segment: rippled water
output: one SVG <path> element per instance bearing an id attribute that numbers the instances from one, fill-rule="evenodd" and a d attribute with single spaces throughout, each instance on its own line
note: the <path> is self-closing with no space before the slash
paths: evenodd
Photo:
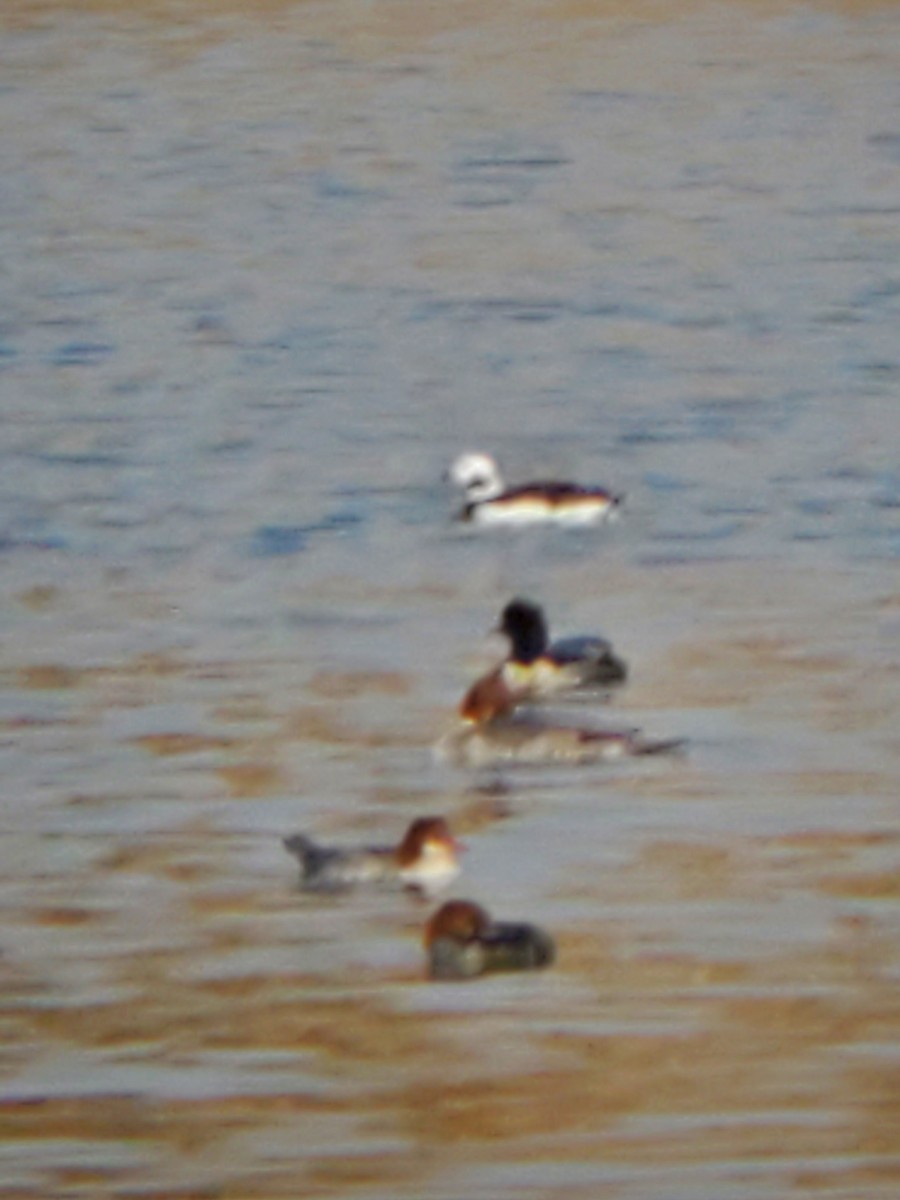
<path id="1" fill-rule="evenodd" d="M 122 10 L 101 3 L 5 5 L 1 49 L 0 561 L 2 565 L 2 1117 L 0 1177 L 9 1196 L 612 1197 L 644 1200 L 893 1197 L 900 1172 L 897 1087 L 900 722 L 900 16 L 893 5 L 804 6 L 430 5 L 161 3 Z M 469 773 L 434 760 L 465 686 L 501 649 L 486 633 L 513 592 L 539 598 L 560 633 L 603 630 L 631 665 L 632 681 L 606 711 L 582 704 L 577 715 L 691 740 L 685 758 Z M 391 839 L 421 812 L 445 812 L 469 846 L 457 893 L 553 930 L 560 958 L 552 972 L 459 985 L 425 983 L 419 936 L 429 907 L 402 896 L 304 898 L 279 838 L 296 828 L 336 839 Z M 599 531 L 472 535 L 450 521 L 460 502 L 440 480 L 449 459 L 469 446 L 494 450 L 511 479 L 557 471 L 626 492 L 624 519 Z"/>

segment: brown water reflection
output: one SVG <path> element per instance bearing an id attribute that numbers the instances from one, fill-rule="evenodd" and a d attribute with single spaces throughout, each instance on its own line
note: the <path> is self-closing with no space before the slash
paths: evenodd
<path id="1" fill-rule="evenodd" d="M 4 5 L 3 316 L 0 320 L 2 647 L 0 1185 L 9 1197 L 605 1197 L 633 1200 L 887 1199 L 900 1184 L 900 871 L 898 354 L 900 25 L 892 4 L 742 5 L 259 3 L 47 3 Z M 464 687 L 499 653 L 485 631 L 514 591 L 541 599 L 560 633 L 604 630 L 631 665 L 630 683 L 605 710 L 585 703 L 578 716 L 690 739 L 683 759 L 469 773 L 433 761 Z M 552 971 L 460 985 L 426 983 L 420 937 L 430 906 L 407 895 L 303 897 L 280 837 L 300 827 L 323 837 L 390 839 L 422 812 L 443 812 L 469 845 L 458 893 L 552 930 L 560 955 Z M 457 500 L 436 482 L 453 453 L 472 443 L 500 453 L 512 476 L 555 468 L 623 487 L 629 498 L 620 526 L 577 536 L 469 537 L 448 524 Z"/>
<path id="2" fill-rule="evenodd" d="M 586 832 L 572 789 L 593 791 L 588 829 L 600 837 L 611 786 L 598 774 L 550 788 L 512 781 L 503 798 L 503 824 L 471 818 L 490 799 L 431 780 L 416 794 L 374 788 L 372 812 L 332 812 L 330 823 L 385 828 L 384 807 L 469 809 L 469 832 L 496 843 L 473 865 L 471 887 L 482 894 L 504 886 L 501 830 L 509 828 L 526 854 L 542 808 L 572 805 L 548 826 L 556 885 L 532 895 L 529 915 L 555 914 L 559 967 L 537 979 L 484 980 L 472 987 L 424 984 L 419 943 L 423 911 L 404 900 L 323 903 L 296 897 L 274 836 L 255 836 L 255 813 L 183 816 L 184 801 L 172 796 L 155 830 L 88 832 L 87 860 L 56 875 L 7 864 L 7 951 L 3 957 L 7 1159 L 10 1194 L 251 1195 L 530 1193 L 545 1195 L 890 1195 L 897 1179 L 897 896 L 896 754 L 873 757 L 867 770 L 723 770 L 701 746 L 677 772 L 620 774 L 612 786 L 630 804 L 650 806 L 647 823 L 620 865 L 597 870 L 585 840 L 566 853 L 558 839 L 571 818 Z M 656 670 L 664 678 L 676 662 L 688 710 L 643 684 L 671 719 L 696 707 L 769 707 L 783 689 L 806 696 L 814 725 L 820 694 L 842 683 L 852 704 L 856 659 L 785 651 L 777 633 L 763 643 L 751 678 L 715 614 L 700 656 L 678 640 Z M 267 748 L 310 742 L 365 757 L 372 735 L 352 723 L 309 722 L 309 709 L 367 695 L 396 702 L 428 682 L 392 673 L 363 675 L 316 670 L 301 709 L 288 705 Z M 174 733 L 132 740 L 132 754 L 195 761 L 192 770 L 223 777 L 222 755 L 254 760 L 258 735 L 202 736 Z M 18 669 L 18 684 L 77 696 L 71 722 L 96 738 L 111 671 L 42 671 Z M 157 690 L 189 691 L 201 664 L 121 664 L 113 674 L 150 681 L 145 704 Z M 280 695 L 273 673 L 273 706 L 249 706 L 228 674 L 212 724 L 270 723 Z M 241 804 L 273 798 L 281 822 L 281 783 L 260 776 Z M 63 808 L 108 811 L 116 797 L 70 794 Z M 696 805 L 717 807 L 719 828 L 690 830 Z M 769 594 L 788 618 L 793 580 L 788 573 Z M 897 685 L 891 663 L 868 671 L 874 690 Z M 765 832 L 773 796 L 784 809 L 785 831 Z M 715 599 L 715 573 L 692 568 L 692 581 Z M 827 646 L 837 627 L 819 621 L 814 641 Z M 248 659 L 246 672 L 262 680 L 272 668 Z M 136 903 L 153 910 L 151 928 L 136 918 Z M 533 893 L 527 877 L 510 892 Z M 500 878 L 489 882 L 498 850 Z"/>

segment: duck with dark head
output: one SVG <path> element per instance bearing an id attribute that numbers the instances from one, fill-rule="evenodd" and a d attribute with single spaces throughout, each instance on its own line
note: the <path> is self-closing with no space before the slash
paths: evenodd
<path id="1" fill-rule="evenodd" d="M 516 598 L 508 603 L 502 612 L 498 631 L 510 640 L 510 653 L 507 661 L 512 681 L 521 686 L 527 685 L 534 695 L 556 695 L 562 692 L 587 688 L 602 688 L 620 685 L 626 681 L 628 672 L 626 663 L 615 654 L 611 642 L 597 635 L 582 635 L 551 641 L 544 613 L 540 606 L 526 599 Z"/>

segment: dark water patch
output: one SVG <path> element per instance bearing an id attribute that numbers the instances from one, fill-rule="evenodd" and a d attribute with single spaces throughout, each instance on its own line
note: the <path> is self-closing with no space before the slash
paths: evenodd
<path id="1" fill-rule="evenodd" d="M 527 202 L 547 174 L 568 164 L 568 157 L 555 150 L 522 146 L 516 137 L 501 137 L 494 141 L 478 143 L 470 150 L 463 150 L 456 158 L 451 167 L 451 175 L 454 185 L 462 191 L 456 201 L 463 208 L 489 208 Z"/>
<path id="2" fill-rule="evenodd" d="M 423 492 L 423 487 L 414 488 L 409 485 L 364 486 L 352 484 L 345 484 L 334 488 L 334 495 L 354 500 L 364 506 L 368 498 L 374 496 L 391 496 L 406 495 L 412 491 Z"/>
<path id="3" fill-rule="evenodd" d="M 647 423 L 640 426 L 633 426 L 617 436 L 616 442 L 619 446 L 628 447 L 674 443 L 684 440 L 686 435 L 669 428 L 664 428 L 660 425 Z"/>
<path id="4" fill-rule="evenodd" d="M 495 318 L 521 323 L 544 324 L 564 315 L 567 305 L 555 299 L 525 299 L 514 296 L 491 296 L 493 297 L 452 299 L 429 297 L 416 303 L 411 307 L 407 319 L 411 322 L 442 321 L 448 319 L 464 324 L 480 324 L 487 318 Z"/>
<path id="5" fill-rule="evenodd" d="M 613 318 L 627 316 L 620 301 L 598 300 L 577 303 L 572 306 L 572 311 L 577 315 L 592 318 Z"/>
<path id="6" fill-rule="evenodd" d="M 728 326 L 731 319 L 724 314 L 695 314 L 672 315 L 666 322 L 670 327 L 701 331 L 717 329 Z"/>
<path id="7" fill-rule="evenodd" d="M 900 375 L 900 361 L 880 360 L 871 360 L 858 363 L 858 370 L 868 379 L 869 383 L 876 381 L 880 383 L 891 383 L 894 376 Z"/>
<path id="8" fill-rule="evenodd" d="M 73 278 L 65 278 L 45 285 L 37 291 L 38 299 L 58 301 L 94 299 L 104 299 L 116 293 L 116 285 L 103 282 L 91 282 L 80 274 Z M 33 322 L 40 327 L 55 327 L 78 326 L 87 324 L 84 317 L 61 314 L 55 314 L 50 316 L 40 316 Z M 59 233 L 64 234 L 69 231 L 63 230 Z"/>
<path id="9" fill-rule="evenodd" d="M 347 533 L 361 526 L 364 519 L 361 513 L 354 511 L 340 511 L 326 515 L 321 521 L 311 524 L 306 527 L 309 533 L 342 534 Z"/>
<path id="10" fill-rule="evenodd" d="M 748 518 L 766 515 L 769 510 L 764 506 L 758 505 L 722 502 L 703 505 L 699 510 L 703 514 L 713 517 L 730 517 L 739 518 L 744 517 Z"/>
<path id="11" fill-rule="evenodd" d="M 868 484 L 873 478 L 872 472 L 861 467 L 850 465 L 841 465 L 829 469 L 824 472 L 824 478 L 841 483 L 860 484 Z"/>
<path id="12" fill-rule="evenodd" d="M 481 313 L 498 313 L 506 316 L 511 315 L 515 316 L 532 311 L 537 307 L 548 308 L 558 308 L 562 306 L 556 301 L 527 301 L 515 296 L 495 296 L 466 302 L 466 308 Z"/>
<path id="13" fill-rule="evenodd" d="M 655 531 L 652 536 L 653 542 L 701 542 L 724 541 L 740 533 L 744 524 L 738 520 L 719 523 L 705 528 L 684 528 Z"/>
<path id="14" fill-rule="evenodd" d="M 88 342 L 72 342 L 58 348 L 51 357 L 52 364 L 58 367 L 81 366 L 91 365 L 106 358 L 117 350 L 112 344 Z"/>
<path id="15" fill-rule="evenodd" d="M 858 311 L 841 307 L 831 309 L 825 312 L 815 314 L 812 319 L 813 323 L 828 326 L 832 325 L 837 326 L 861 324 L 865 319 L 864 315 Z"/>
<path id="16" fill-rule="evenodd" d="M 746 561 L 747 556 L 735 549 L 729 553 L 705 551 L 699 548 L 693 552 L 687 551 L 642 551 L 634 557 L 636 564 L 643 569 L 655 570 L 664 570 L 672 568 L 697 567 L 714 563 L 718 565 L 729 563 L 739 564 Z"/>
<path id="17" fill-rule="evenodd" d="M 360 514 L 353 512 L 337 512 L 325 516 L 321 521 L 299 525 L 263 525 L 251 537 L 249 552 L 253 557 L 282 557 L 300 553 L 307 549 L 310 538 L 316 535 L 344 535 L 360 526 L 363 520 Z"/>
<path id="18" fill-rule="evenodd" d="M 310 400 L 332 397 L 335 393 L 334 387 L 317 381 L 284 387 L 274 391 L 268 391 L 264 394 L 253 396 L 248 403 L 252 409 L 264 412 L 295 413 L 302 407 L 307 409 Z"/>
<path id="19" fill-rule="evenodd" d="M 218 315 L 207 313 L 203 313 L 192 321 L 189 326 L 189 331 L 206 345 L 234 345 L 237 340 L 224 318 Z"/>
<path id="20" fill-rule="evenodd" d="M 687 163 L 682 167 L 678 178 L 670 185 L 680 191 L 706 190 L 711 188 L 722 187 L 727 183 L 726 167 L 725 163 L 713 162 L 705 163 L 699 162 Z"/>
<path id="21" fill-rule="evenodd" d="M 510 319 L 514 321 L 526 323 L 546 323 L 560 315 L 560 305 L 553 308 L 529 306 L 523 304 L 508 312 Z"/>
<path id="22" fill-rule="evenodd" d="M 803 529 L 791 532 L 788 536 L 789 540 L 795 542 L 824 542 L 833 539 L 834 535 L 833 531 L 821 530 Z"/>
<path id="23" fill-rule="evenodd" d="M 474 153 L 460 157 L 455 164 L 455 170 L 463 172 L 471 171 L 476 172 L 491 171 L 496 169 L 525 171 L 554 169 L 567 164 L 570 160 L 566 156 L 550 152 L 544 153 L 530 153 L 507 150 L 500 143 L 494 150 L 488 149 L 483 153 Z"/>
<path id="24" fill-rule="evenodd" d="M 659 368 L 659 357 L 656 351 L 633 345 L 614 345 L 603 346 L 590 352 L 586 357 L 600 360 L 625 379 L 639 377 L 643 378 L 651 374 L 655 374 Z"/>
<path id="25" fill-rule="evenodd" d="M 458 207 L 476 210 L 485 210 L 495 208 L 508 207 L 514 203 L 513 197 L 507 194 L 495 195 L 481 194 L 483 195 L 468 195 L 456 201 Z"/>
<path id="26" fill-rule="evenodd" d="M 613 299 L 601 295 L 595 299 L 589 298 L 572 302 L 568 307 L 578 316 L 593 318 L 612 318 L 625 321 L 659 323 L 662 311 L 658 305 L 650 305 L 620 296 Z"/>
<path id="27" fill-rule="evenodd" d="M 840 506 L 832 497 L 810 497 L 795 501 L 794 506 L 797 511 L 806 516 L 825 517 L 834 515 Z"/>
<path id="28" fill-rule="evenodd" d="M 855 297 L 854 303 L 863 307 L 884 300 L 893 300 L 900 297 L 900 279 L 887 279 L 878 283 L 860 290 Z"/>
<path id="29" fill-rule="evenodd" d="M 316 323 L 304 323 L 287 327 L 251 347 L 252 351 L 275 351 L 288 353 L 307 376 L 338 379 L 360 375 L 364 372 L 366 359 L 376 348 L 374 339 L 359 328 Z"/>
<path id="30" fill-rule="evenodd" d="M 251 437 L 233 437 L 210 444 L 206 448 L 207 452 L 214 455 L 223 457 L 234 456 L 242 456 L 254 452 L 257 442 Z M 258 407 L 266 407 L 264 404 Z"/>
<path id="31" fill-rule="evenodd" d="M 99 451 L 77 453 L 43 452 L 35 452 L 27 455 L 32 460 L 48 466 L 59 467 L 92 468 L 118 468 L 131 465 L 131 459 L 124 456 Z"/>
<path id="32" fill-rule="evenodd" d="M 299 553 L 307 548 L 308 540 L 308 530 L 301 526 L 263 526 L 255 532 L 251 541 L 249 553 L 255 557 L 280 557 Z"/>
<path id="33" fill-rule="evenodd" d="M 0 535 L 0 553 L 8 553 L 22 551 L 55 551 L 68 549 L 69 544 L 66 539 L 58 535 L 36 536 L 24 536 L 20 537 Z"/>
<path id="34" fill-rule="evenodd" d="M 317 199 L 329 202 L 340 201 L 354 202 L 386 199 L 388 195 L 386 191 L 366 187 L 334 172 L 322 172 L 315 173 L 311 181 L 314 193 Z"/>
<path id="35" fill-rule="evenodd" d="M 145 99 L 145 92 L 138 88 L 114 88 L 101 93 L 101 98 L 115 102 L 131 102 Z"/>
<path id="36" fill-rule="evenodd" d="M 129 517 L 119 516 L 99 516 L 90 522 L 92 528 L 114 532 L 121 532 L 145 527 L 147 523 L 146 518 L 142 516 Z"/>
<path id="37" fill-rule="evenodd" d="M 818 221 L 825 221 L 832 220 L 837 217 L 858 218 L 872 218 L 883 217 L 894 218 L 900 215 L 900 205 L 882 205 L 878 204 L 864 205 L 826 204 L 821 206 L 811 207 L 793 207 L 786 209 L 786 215 Z"/>

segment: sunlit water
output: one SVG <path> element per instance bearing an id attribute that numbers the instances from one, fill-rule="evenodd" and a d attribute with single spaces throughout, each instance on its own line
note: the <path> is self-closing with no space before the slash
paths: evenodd
<path id="1" fill-rule="evenodd" d="M 243 14 L 223 4 L 6 5 L 1 52 L 0 562 L 2 566 L 2 1120 L 0 1180 L 9 1196 L 611 1197 L 644 1200 L 894 1197 L 900 1169 L 897 1075 L 900 740 L 900 15 L 894 7 L 672 6 L 267 4 Z M 433 756 L 466 684 L 502 652 L 488 632 L 512 593 L 540 599 L 559 633 L 604 631 L 631 666 L 632 682 L 606 707 L 582 703 L 576 717 L 690 739 L 686 756 L 594 766 L 460 771 Z M 300 827 L 323 838 L 388 841 L 422 813 L 444 812 L 469 846 L 457 894 L 548 927 L 559 941 L 559 964 L 544 974 L 438 986 L 424 981 L 420 933 L 430 906 L 396 894 L 324 900 L 300 895 L 280 837 Z M 471 534 L 451 521 L 460 502 L 440 476 L 464 448 L 492 449 L 511 480 L 559 472 L 628 494 L 622 521 L 594 531 Z"/>

